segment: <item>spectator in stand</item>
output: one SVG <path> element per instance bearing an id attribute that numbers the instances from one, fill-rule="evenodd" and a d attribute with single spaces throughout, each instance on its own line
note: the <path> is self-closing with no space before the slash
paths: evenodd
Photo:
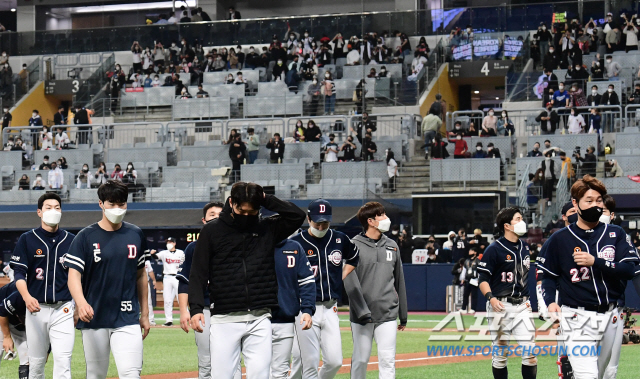
<path id="1" fill-rule="evenodd" d="M 47 184 L 45 180 L 43 178 L 42 180 L 42 175 L 40 173 L 36 173 L 36 178 L 33 183 L 32 189 L 35 190 L 44 190 L 47 188 Z"/>
<path id="2" fill-rule="evenodd" d="M 487 115 L 483 119 L 481 136 L 497 136 L 497 118 L 494 114 L 493 108 L 490 108 Z"/>
<path id="3" fill-rule="evenodd" d="M 454 126 L 453 130 L 448 133 L 449 136 L 454 137 L 458 135 L 465 136 L 467 136 L 467 132 L 462 128 L 462 122 L 460 121 L 456 121 L 454 125 Z"/>
<path id="4" fill-rule="evenodd" d="M 322 135 L 320 128 L 317 126 L 313 120 L 309 120 L 308 123 L 307 128 L 304 133 L 305 141 L 308 142 L 319 142 Z"/>
<path id="5" fill-rule="evenodd" d="M 272 81 L 284 81 L 286 77 L 286 73 L 288 72 L 288 68 L 285 64 L 284 66 L 284 62 L 282 59 L 278 59 L 278 60 L 272 71 Z"/>
<path id="6" fill-rule="evenodd" d="M 92 184 L 92 188 L 98 187 L 102 184 L 106 183 L 110 178 L 110 176 L 106 168 L 106 166 L 104 162 L 100 162 L 99 167 L 93 177 Z"/>
<path id="7" fill-rule="evenodd" d="M 76 183 L 76 188 L 79 189 L 87 189 L 91 188 L 92 175 L 87 164 L 84 164 L 80 173 L 78 176 Z"/>
<path id="8" fill-rule="evenodd" d="M 599 143 L 602 139 L 601 119 L 601 116 L 598 109 L 597 108 L 593 108 L 590 110 L 591 114 L 589 118 L 589 128 L 588 133 L 597 133 L 599 138 L 598 141 Z"/>
<path id="9" fill-rule="evenodd" d="M 581 157 L 580 153 L 576 151 L 575 156 L 577 161 L 582 163 L 581 166 L 581 175 L 590 175 L 594 177 L 596 176 L 597 160 L 595 153 L 595 146 L 589 146 L 586 151 L 585 157 Z"/>
<path id="10" fill-rule="evenodd" d="M 207 22 L 211 22 L 212 20 L 210 16 L 209 16 L 207 12 L 203 11 L 201 7 L 198 7 L 197 9 L 199 14 L 202 16 L 203 21 Z"/>
<path id="11" fill-rule="evenodd" d="M 66 115 L 64 113 L 64 106 L 60 105 L 58 108 L 58 110 L 54 115 L 54 125 L 66 125 L 67 121 Z"/>
<path id="12" fill-rule="evenodd" d="M 124 171 L 122 171 L 121 167 L 119 164 L 115 164 L 114 169 L 110 176 L 111 179 L 118 181 L 122 181 L 122 179 L 124 175 Z"/>
<path id="13" fill-rule="evenodd" d="M 343 144 L 340 149 L 343 153 L 342 161 L 347 161 L 347 162 L 356 160 L 355 159 L 355 154 L 357 147 L 354 143 L 353 140 L 354 142 L 353 136 L 348 136 L 346 140 Z"/>
<path id="14" fill-rule="evenodd" d="M 123 175 L 122 178 L 123 183 L 127 184 L 129 186 L 135 186 L 137 178 L 137 171 L 134 167 L 132 162 L 128 162 L 126 170 Z"/>
<path id="15" fill-rule="evenodd" d="M 124 82 L 121 82 L 118 75 L 113 75 L 108 85 L 108 91 L 110 98 L 110 110 L 112 114 L 116 112 L 117 109 L 118 99 L 119 98 L 122 86 L 124 86 Z"/>
<path id="16" fill-rule="evenodd" d="M 56 149 L 60 150 L 64 149 L 68 149 L 68 146 L 70 142 L 70 140 L 66 132 L 62 126 L 57 127 L 57 132 L 55 135 L 55 141 Z"/>
<path id="17" fill-rule="evenodd" d="M 58 167 L 63 170 L 69 169 L 68 168 L 68 163 L 65 157 L 61 156 L 58 160 L 57 163 Z"/>
<path id="18" fill-rule="evenodd" d="M 446 107 L 446 102 L 442 99 L 442 95 L 438 92 L 435 96 L 435 100 L 434 101 L 430 106 L 428 113 L 433 114 L 437 116 L 442 120 L 444 120 L 444 114 Z"/>
<path id="19" fill-rule="evenodd" d="M 495 147 L 493 142 L 490 142 L 487 146 L 487 158 L 497 158 L 501 160 L 501 155 L 499 149 Z"/>
<path id="20" fill-rule="evenodd" d="M 588 105 L 582 86 L 587 82 L 582 81 L 580 85 L 578 82 L 574 82 L 571 87 L 570 92 L 570 107 L 584 107 Z"/>
<path id="21" fill-rule="evenodd" d="M 349 45 L 349 51 L 346 56 L 346 65 L 351 66 L 360 64 L 360 53 L 356 49 L 351 46 L 353 45 Z"/>
<path id="22" fill-rule="evenodd" d="M 471 137 L 474 136 L 479 136 L 479 131 L 477 130 L 475 121 L 470 121 L 469 123 L 469 127 L 465 133 L 465 136 Z"/>
<path id="23" fill-rule="evenodd" d="M 40 138 L 41 150 L 50 150 L 53 146 L 53 136 L 51 132 L 49 130 L 47 126 L 43 126 L 41 131 L 40 134 Z"/>
<path id="24" fill-rule="evenodd" d="M 258 156 L 260 143 L 259 138 L 255 133 L 255 129 L 251 127 L 247 129 L 248 136 L 248 140 L 246 143 L 246 148 L 248 156 L 248 163 L 253 165 Z"/>
<path id="25" fill-rule="evenodd" d="M 411 47 L 410 42 L 406 34 L 405 33 L 401 33 L 400 38 L 400 44 L 397 48 L 399 54 L 403 59 L 410 54 L 411 54 Z"/>
<path id="26" fill-rule="evenodd" d="M 618 95 L 613 88 L 615 88 L 613 84 L 609 84 L 607 92 L 602 95 L 601 101 L 601 105 L 620 105 L 620 101 Z M 614 119 L 613 115 L 609 115 L 605 114 L 604 122 L 610 130 L 612 128 Z"/>
<path id="27" fill-rule="evenodd" d="M 26 94 L 27 93 L 29 89 L 27 80 L 29 75 L 29 71 L 27 69 L 27 65 L 26 63 L 22 65 L 22 68 L 18 75 L 20 79 L 21 85 L 22 93 Z"/>
<path id="28" fill-rule="evenodd" d="M 249 51 L 245 58 L 246 62 L 246 68 L 254 69 L 260 66 L 260 57 L 258 53 L 256 53 L 254 46 L 250 46 Z"/>
<path id="29" fill-rule="evenodd" d="M 545 68 L 544 72 L 546 76 L 546 80 L 548 84 L 546 89 L 552 89 L 554 92 L 558 87 L 558 79 L 556 75 L 554 74 L 552 69 L 549 69 Z"/>
<path id="30" fill-rule="evenodd" d="M 550 205 L 553 197 L 553 190 L 556 179 L 555 170 L 555 162 L 552 158 L 552 154 L 549 150 L 545 154 L 545 158 L 540 164 L 540 168 L 544 174 L 543 189 L 543 197 L 546 201 L 548 206 Z"/>
<path id="31" fill-rule="evenodd" d="M 138 41 L 134 41 L 131 48 L 132 56 L 132 62 L 133 72 L 138 73 L 136 72 L 141 72 L 143 68 L 142 62 L 142 58 L 143 50 Z"/>
<path id="32" fill-rule="evenodd" d="M 222 142 L 224 144 L 231 144 L 235 139 L 238 134 L 237 130 L 234 128 L 235 129 L 231 129 L 230 134 L 227 140 Z"/>
<path id="33" fill-rule="evenodd" d="M 177 96 L 177 98 L 182 99 L 188 99 L 192 98 L 191 93 L 190 95 L 186 86 L 184 87 L 182 87 L 180 91 L 180 95 Z"/>
<path id="34" fill-rule="evenodd" d="M 593 85 L 591 89 L 591 93 L 587 98 L 587 105 L 590 106 L 594 106 L 592 107 L 598 106 L 601 104 L 602 96 L 598 93 L 598 89 L 597 85 Z"/>
<path id="35" fill-rule="evenodd" d="M 555 51 L 555 47 L 552 45 L 553 46 L 549 46 L 548 50 L 544 56 L 543 61 L 543 68 L 546 70 L 550 70 L 552 71 L 558 68 L 559 62 L 560 61 L 558 53 Z"/>
<path id="36" fill-rule="evenodd" d="M 571 180 L 571 179 L 575 177 L 575 173 L 573 169 L 573 164 L 570 157 L 568 157 L 564 151 L 560 151 L 559 155 L 561 160 L 562 164 L 561 170 L 565 170 L 566 167 L 567 178 Z"/>
<path id="37" fill-rule="evenodd" d="M 51 162 L 51 169 L 48 173 L 48 181 L 50 189 L 59 190 L 63 188 L 64 182 L 64 175 L 61 169 L 56 162 Z"/>
<path id="38" fill-rule="evenodd" d="M 159 75 L 154 75 L 154 78 L 152 82 L 151 81 L 151 86 L 154 87 L 158 87 L 162 85 L 161 81 L 160 83 Z"/>
<path id="39" fill-rule="evenodd" d="M 335 140 L 335 136 L 332 132 L 329 136 L 329 140 L 330 142 L 325 145 L 324 152 L 324 161 L 327 162 L 337 162 L 338 160 L 338 153 L 340 150 L 339 146 L 334 142 Z"/>
<path id="40" fill-rule="evenodd" d="M 624 13 L 622 16 L 625 20 L 625 24 L 623 32 L 626 37 L 626 45 L 625 52 L 629 53 L 627 52 L 634 50 L 638 50 L 638 35 L 637 37 L 638 30 L 634 24 L 634 22 L 636 19 L 636 15 L 631 16 L 633 17 L 629 21 Z"/>
<path id="41" fill-rule="evenodd" d="M 165 60 L 165 50 L 161 42 L 157 41 L 156 41 L 152 55 L 154 60 L 153 63 L 154 67 L 158 68 L 159 72 L 164 70 Z"/>
<path id="42" fill-rule="evenodd" d="M 324 87 L 325 103 L 325 115 L 334 115 L 335 110 L 336 94 L 335 84 L 330 71 L 326 71 L 324 81 L 320 84 Z"/>
<path id="43" fill-rule="evenodd" d="M 145 88 L 149 88 L 153 87 L 153 81 L 150 76 L 150 74 L 146 73 L 143 82 L 143 87 Z"/>
<path id="44" fill-rule="evenodd" d="M 398 165 L 395 159 L 394 152 L 389 149 L 386 154 L 387 172 L 389 179 L 388 184 L 389 192 L 396 192 L 396 178 L 398 174 Z"/>
<path id="45" fill-rule="evenodd" d="M 527 183 L 527 204 L 531 207 L 535 207 L 539 202 L 542 191 L 544 179 L 544 174 L 542 170 L 538 169 L 535 174 L 529 174 L 529 180 Z"/>
<path id="46" fill-rule="evenodd" d="M 233 74 L 229 73 L 224 81 L 224 84 L 232 84 L 234 83 L 234 79 Z"/>
<path id="47" fill-rule="evenodd" d="M 309 97 L 308 112 L 310 116 L 316 116 L 321 94 L 321 85 L 318 81 L 316 76 L 314 76 L 311 83 L 307 89 Z"/>
<path id="48" fill-rule="evenodd" d="M 19 185 L 18 190 L 29 190 L 30 188 L 29 177 L 25 174 L 23 174 L 21 178 L 19 180 Z"/>
<path id="49" fill-rule="evenodd" d="M 549 49 L 549 45 L 553 38 L 545 23 L 541 21 L 540 27 L 539 25 L 537 32 L 532 36 L 537 40 L 541 56 L 544 56 Z"/>
<path id="50" fill-rule="evenodd" d="M 540 146 L 539 142 L 535 142 L 533 147 L 532 151 L 528 152 L 527 157 L 540 157 L 542 156 L 542 152 L 540 150 Z"/>
<path id="51" fill-rule="evenodd" d="M 37 149 L 38 143 L 38 135 L 39 129 L 43 124 L 42 120 L 39 114 L 39 111 L 34 109 L 32 112 L 32 116 L 29 120 L 28 122 L 30 127 L 37 127 L 35 128 L 30 129 L 30 131 L 32 135 L 32 145 L 34 149 Z"/>
<path id="52" fill-rule="evenodd" d="M 362 144 L 361 150 L 362 159 L 365 161 L 371 161 L 375 160 L 374 154 L 377 152 L 377 145 L 372 141 L 372 137 L 370 133 L 366 133 L 365 136 L 364 140 Z"/>
<path id="53" fill-rule="evenodd" d="M 193 11 L 192 12 L 191 22 L 201 22 L 203 21 L 203 17 L 200 14 L 200 8 L 197 9 Z"/>
<path id="54" fill-rule="evenodd" d="M 569 94 L 567 90 L 565 90 L 564 82 L 559 82 L 558 90 L 554 92 L 551 102 L 553 106 L 556 110 L 560 108 L 570 108 L 570 98 Z M 567 128 L 568 115 L 563 115 L 562 117 L 564 121 L 564 127 Z M 559 114 L 560 112 L 564 113 L 564 111 L 557 111 Z"/>
<path id="55" fill-rule="evenodd" d="M 234 7 L 229 7 L 229 11 L 228 20 L 240 20 L 241 18 L 241 14 L 238 10 L 237 12 Z"/>
<path id="56" fill-rule="evenodd" d="M 297 91 L 298 82 L 300 81 L 300 77 L 299 72 L 300 68 L 300 64 L 298 63 L 299 57 L 296 55 L 290 63 L 287 68 L 286 74 L 284 80 L 289 89 Z"/>
<path id="57" fill-rule="evenodd" d="M 158 20 L 155 24 L 159 25 L 168 24 L 168 22 L 166 18 L 166 15 L 162 14 L 159 14 L 158 16 Z"/>
<path id="58" fill-rule="evenodd" d="M 179 21 L 181 23 L 189 23 L 191 22 L 191 18 L 189 16 L 187 11 L 186 10 L 182 12 L 182 16 Z"/>
<path id="59" fill-rule="evenodd" d="M 442 137 L 440 133 L 437 133 L 434 138 L 431 142 L 430 146 L 431 158 L 434 159 L 445 159 L 450 156 L 447 150 L 446 147 L 448 143 L 442 140 Z"/>
<path id="60" fill-rule="evenodd" d="M 468 147 L 466 141 L 463 139 L 461 134 L 457 134 L 454 140 L 450 139 L 448 141 L 455 144 L 454 155 L 454 159 L 458 159 L 467 158 L 466 154 L 468 153 Z"/>
<path id="61" fill-rule="evenodd" d="M 476 150 L 472 155 L 471 157 L 474 158 L 485 158 L 487 157 L 487 153 L 483 150 L 483 146 L 482 142 L 477 142 L 476 146 Z"/>
<path id="62" fill-rule="evenodd" d="M 229 145 L 229 156 L 232 162 L 232 172 L 231 179 L 234 183 L 239 179 L 240 175 L 240 166 L 246 157 L 246 145 L 242 142 L 240 134 L 236 134 L 233 140 Z"/>
<path id="63" fill-rule="evenodd" d="M 634 87 L 634 92 L 630 95 L 629 99 L 629 103 L 634 104 L 640 104 L 640 83 L 636 83 Z"/>
<path id="64" fill-rule="evenodd" d="M 38 169 L 39 170 L 49 170 L 51 169 L 51 165 L 49 162 L 49 157 L 50 156 L 46 155 L 43 157 L 43 161 L 40 165 Z"/>
<path id="65" fill-rule="evenodd" d="M 239 64 L 239 60 L 235 50 L 234 48 L 229 49 L 228 64 L 227 68 L 230 69 L 238 69 L 240 68 Z"/>
<path id="66" fill-rule="evenodd" d="M 8 106 L 4 106 L 6 107 L 3 107 L 2 126 L 3 131 L 5 129 L 6 129 L 11 126 L 12 118 L 12 116 L 10 112 L 8 111 L 10 110 Z"/>
<path id="67" fill-rule="evenodd" d="M 178 23 L 179 19 L 176 15 L 177 14 L 172 14 L 167 21 L 167 23 L 173 25 Z"/>
<path id="68" fill-rule="evenodd" d="M 606 32 L 605 42 L 606 46 L 606 54 L 610 54 L 617 50 L 618 46 L 620 43 L 621 39 L 621 35 L 620 30 L 616 27 Z"/>
<path id="69" fill-rule="evenodd" d="M 582 116 L 577 109 L 571 109 L 570 114 L 568 121 L 568 130 L 569 134 L 577 134 L 584 133 L 584 128 L 586 124 Z"/>
<path id="70" fill-rule="evenodd" d="M 333 56 L 334 58 L 334 63 L 340 58 L 345 58 L 347 54 L 346 54 L 345 50 L 347 46 L 346 42 L 345 42 L 341 33 L 337 33 L 331 41 L 332 42 L 334 43 L 334 52 Z"/>
<path id="71" fill-rule="evenodd" d="M 355 95 L 356 114 L 362 114 L 366 107 L 365 98 L 366 100 L 366 93 L 368 92 L 366 88 L 366 83 L 365 79 L 361 79 L 357 85 L 355 91 Z"/>
<path id="72" fill-rule="evenodd" d="M 0 57 L 0 65 L 8 64 L 9 59 L 9 55 L 5 52 L 7 51 L 3 51 L 1 56 Z"/>
<path id="73" fill-rule="evenodd" d="M 510 119 L 506 110 L 503 110 L 501 115 L 502 117 L 498 119 L 497 126 L 497 130 L 500 135 L 511 136 L 515 136 L 515 127 L 511 119 Z"/>
<path id="74" fill-rule="evenodd" d="M 296 142 L 305 142 L 305 138 L 304 136 L 305 132 L 305 129 L 301 120 L 297 120 L 293 136 Z"/>
<path id="75" fill-rule="evenodd" d="M 589 74 L 585 68 L 581 64 L 577 64 L 573 63 L 573 69 L 570 74 L 573 81 L 573 85 L 577 86 L 577 87 L 583 91 L 589 78 Z"/>
<path id="76" fill-rule="evenodd" d="M 544 230 L 544 235 L 547 237 L 551 235 L 551 231 L 554 229 L 561 229 L 565 227 L 563 221 L 559 219 L 557 215 L 553 215 L 552 218 L 546 226 Z"/>
<path id="77" fill-rule="evenodd" d="M 429 150 L 429 146 L 436 135 L 440 129 L 442 125 L 442 120 L 436 115 L 430 113 L 423 118 L 421 127 L 424 137 L 425 159 L 428 159 Z"/>
<path id="78" fill-rule="evenodd" d="M 622 68 L 621 67 L 617 62 L 613 61 L 613 59 L 612 55 L 607 55 L 606 58 L 606 62 L 605 66 L 606 74 L 607 77 L 610 81 L 619 80 L 619 75 Z"/>
<path id="79" fill-rule="evenodd" d="M 241 44 L 236 46 L 236 51 L 238 62 L 238 68 L 240 69 L 244 68 L 245 60 L 246 56 L 247 55 L 243 52 Z"/>

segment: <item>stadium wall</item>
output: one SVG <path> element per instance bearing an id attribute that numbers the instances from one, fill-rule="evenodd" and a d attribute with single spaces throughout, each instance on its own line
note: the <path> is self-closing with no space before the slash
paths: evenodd
<path id="1" fill-rule="evenodd" d="M 426 116 L 431 105 L 435 100 L 436 95 L 440 93 L 447 105 L 446 112 L 452 112 L 459 109 L 459 87 L 456 81 L 449 79 L 448 64 L 445 64 L 440 67 L 437 80 L 432 85 L 420 106 L 420 113 L 422 117 Z M 446 124 L 443 122 L 442 131 L 446 130 Z"/>
<path id="2" fill-rule="evenodd" d="M 57 112 L 57 108 L 62 99 L 55 97 L 45 96 L 44 91 L 44 82 L 41 82 L 32 88 L 30 92 L 19 101 L 17 105 L 12 108 L 11 112 L 13 119 L 12 124 L 16 126 L 22 126 L 27 125 L 33 110 L 37 109 L 43 120 L 43 125 L 53 124 L 52 116 Z"/>

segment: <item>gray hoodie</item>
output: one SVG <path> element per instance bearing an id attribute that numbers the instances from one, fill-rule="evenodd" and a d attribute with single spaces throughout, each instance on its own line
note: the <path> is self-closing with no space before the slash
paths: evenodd
<path id="1" fill-rule="evenodd" d="M 345 289 L 349 297 L 350 307 L 350 322 L 361 322 L 371 317 L 371 323 L 379 323 L 396 320 L 399 316 L 401 325 L 407 325 L 407 301 L 403 270 L 399 248 L 395 242 L 383 234 L 380 240 L 376 242 L 362 233 L 352 239 L 353 244 L 360 250 L 360 260 L 358 266 L 353 273 L 347 276 L 344 281 Z"/>

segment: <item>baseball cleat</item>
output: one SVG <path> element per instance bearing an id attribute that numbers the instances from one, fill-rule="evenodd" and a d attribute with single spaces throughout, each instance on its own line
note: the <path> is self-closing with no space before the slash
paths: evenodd
<path id="1" fill-rule="evenodd" d="M 174 324 L 170 321 L 165 323 L 164 322 L 163 326 L 168 327 L 172 326 Z"/>

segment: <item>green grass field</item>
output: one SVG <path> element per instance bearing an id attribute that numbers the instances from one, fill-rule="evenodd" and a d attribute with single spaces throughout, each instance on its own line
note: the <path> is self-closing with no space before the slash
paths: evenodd
<path id="1" fill-rule="evenodd" d="M 177 328 L 153 328 L 144 343 L 144 358 L 143 375 L 197 371 L 197 352 L 192 331 L 188 334 Z M 492 378 L 490 359 L 477 361 L 451 364 L 443 364 L 397 369 L 397 378 L 415 379 L 431 377 L 436 378 L 454 377 L 461 379 L 473 379 Z M 443 342 L 429 341 L 430 331 L 405 331 L 398 334 L 397 354 L 425 352 L 428 345 L 447 344 Z M 619 379 L 637 378 L 640 371 L 640 360 L 636 358 L 640 353 L 640 346 L 623 346 L 618 377 Z M 77 330 L 72 363 L 73 378 L 85 378 L 85 366 L 81 334 Z M 432 328 L 442 319 L 442 315 L 410 315 L 409 328 Z M 538 378 L 558 377 L 554 357 L 540 357 L 538 368 Z M 0 368 L 0 379 L 17 377 L 18 359 L 11 361 L 2 361 Z M 351 335 L 349 331 L 342 331 L 342 345 L 344 358 L 351 358 L 352 348 Z M 512 358 L 509 363 L 512 376 L 519 377 L 520 367 L 519 358 Z M 488 345 L 490 342 L 473 342 L 459 341 L 454 345 Z M 117 377 L 116 367 L 112 357 L 108 377 Z M 46 365 L 46 378 L 52 378 L 52 361 Z M 464 322 L 467 327 L 473 323 L 474 317 L 464 315 Z M 341 327 L 348 327 L 348 316 L 341 315 Z M 366 378 L 377 378 L 377 371 L 371 371 Z M 350 376 L 342 373 L 338 378 L 344 379 Z M 376 355 L 376 348 L 374 344 L 372 355 Z M 447 328 L 456 327 L 452 322 Z M 158 317 L 156 322 L 164 320 Z"/>

